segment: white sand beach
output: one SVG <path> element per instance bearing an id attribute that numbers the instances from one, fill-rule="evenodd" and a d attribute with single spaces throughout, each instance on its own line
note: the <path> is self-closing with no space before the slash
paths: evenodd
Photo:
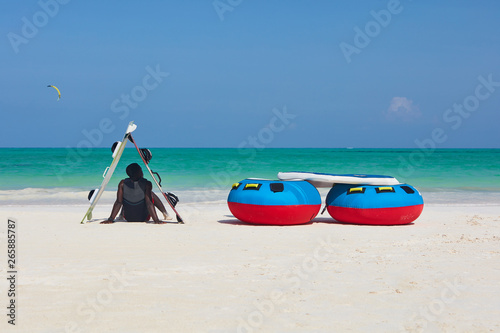
<path id="1" fill-rule="evenodd" d="M 247 225 L 233 218 L 224 202 L 216 205 L 179 206 L 179 211 L 185 215 L 186 224 L 117 223 L 103 226 L 96 222 L 79 224 L 87 205 L 50 206 L 21 205 L 0 207 L 2 256 L 0 301 L 4 310 L 0 326 L 1 332 L 400 332 L 500 332 L 500 206 L 466 206 L 426 205 L 421 216 L 411 225 L 387 227 L 337 224 L 325 213 L 306 225 L 280 227 Z M 6 238 L 8 217 L 16 219 L 17 247 L 16 326 L 8 325 L 8 284 Z M 110 205 L 98 205 L 93 217 L 105 219 L 110 211 Z"/>

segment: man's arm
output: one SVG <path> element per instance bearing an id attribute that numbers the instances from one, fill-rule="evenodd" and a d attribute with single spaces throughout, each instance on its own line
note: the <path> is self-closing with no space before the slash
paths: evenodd
<path id="1" fill-rule="evenodd" d="M 100 223 L 103 224 L 107 224 L 114 223 L 114 219 L 122 206 L 123 196 L 123 180 L 119 182 L 117 193 L 117 197 L 114 204 L 110 215 L 108 219 Z"/>
<path id="2" fill-rule="evenodd" d="M 153 218 L 154 223 L 162 223 L 159 219 L 156 212 L 154 205 L 152 201 L 152 183 L 148 181 L 147 186 L 146 184 L 145 198 L 146 204 L 148 211 L 149 215 Z"/>

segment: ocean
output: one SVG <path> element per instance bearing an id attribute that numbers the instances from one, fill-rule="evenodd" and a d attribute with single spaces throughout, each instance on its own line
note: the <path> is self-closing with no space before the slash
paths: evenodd
<path id="1" fill-rule="evenodd" d="M 498 205 L 500 201 L 500 149 L 367 149 L 267 148 L 263 149 L 209 148 L 151 148 L 152 156 L 149 166 L 161 175 L 163 189 L 176 193 L 181 199 L 180 203 L 211 202 L 225 201 L 232 184 L 246 178 L 277 179 L 277 173 L 283 171 L 299 171 L 344 174 L 369 174 L 393 176 L 400 181 L 414 186 L 420 191 L 426 204 L 479 205 Z M 87 197 L 88 191 L 100 187 L 103 172 L 112 161 L 110 149 L 100 148 L 88 149 L 66 148 L 0 148 L 0 205 L 48 204 L 53 205 L 75 204 L 88 205 Z M 131 162 L 143 163 L 131 144 L 125 151 L 103 197 L 103 203 L 112 203 L 118 182 L 126 177 L 125 168 Z M 320 191 L 321 195 L 326 195 L 326 191 Z M 145 172 L 146 179 L 151 177 Z"/>

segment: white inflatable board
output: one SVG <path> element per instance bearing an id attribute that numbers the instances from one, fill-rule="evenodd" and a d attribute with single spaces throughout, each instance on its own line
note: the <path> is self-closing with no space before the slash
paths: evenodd
<path id="1" fill-rule="evenodd" d="M 104 178 L 99 189 L 95 191 L 90 199 L 91 203 L 89 208 L 80 223 L 84 223 L 85 219 L 90 220 L 92 219 L 92 213 L 98 201 L 102 195 L 106 186 L 111 178 L 115 170 L 121 156 L 124 150 L 130 134 L 138 127 L 131 121 L 128 126 L 125 134 L 121 143 L 116 146 L 114 151 L 112 155 L 113 159 L 109 167 L 106 168 L 103 174 Z"/>
<path id="2" fill-rule="evenodd" d="M 381 185 L 396 185 L 401 183 L 395 178 L 390 176 L 376 175 L 352 174 L 329 174 L 321 173 L 299 172 L 279 172 L 277 177 L 281 180 L 304 180 L 309 182 L 316 187 L 332 187 L 335 183 L 350 184 Z"/>

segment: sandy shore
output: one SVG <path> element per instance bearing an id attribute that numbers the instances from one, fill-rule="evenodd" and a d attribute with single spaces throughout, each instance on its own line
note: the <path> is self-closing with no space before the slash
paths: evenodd
<path id="1" fill-rule="evenodd" d="M 157 225 L 141 223 L 116 223 L 108 226 L 96 223 L 78 224 L 88 206 L 0 206 L 2 254 L 0 299 L 4 314 L 9 303 L 6 241 L 8 216 L 17 220 L 17 247 L 16 327 L 9 326 L 6 314 L 1 317 L 0 330 L 22 332 L 349 332 L 399 332 L 408 331 L 453 332 L 500 332 L 500 206 L 426 206 L 420 218 L 412 225 L 388 227 L 335 224 L 326 213 L 307 225 L 283 227 L 246 225 L 233 218 L 224 202 L 217 205 L 182 206 L 178 209 L 185 214 L 186 224 Z M 110 206 L 97 206 L 94 217 L 108 217 Z"/>

